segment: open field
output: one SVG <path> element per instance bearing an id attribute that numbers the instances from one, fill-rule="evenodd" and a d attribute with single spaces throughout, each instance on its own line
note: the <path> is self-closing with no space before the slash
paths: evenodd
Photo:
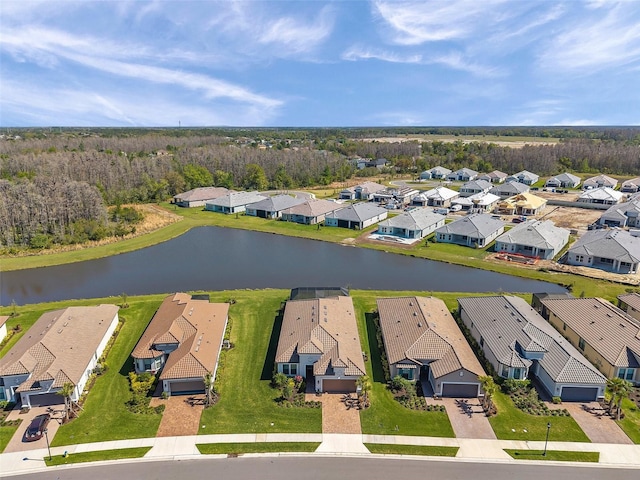
<path id="1" fill-rule="evenodd" d="M 408 134 L 389 137 L 358 138 L 357 140 L 360 141 L 395 143 L 411 141 L 425 142 L 436 141 L 452 143 L 455 142 L 470 143 L 474 142 L 489 143 L 493 143 L 500 146 L 504 146 L 514 148 L 521 148 L 527 145 L 552 145 L 561 141 L 557 138 L 530 137 L 516 136 L 477 135 L 450 135 L 428 134 Z"/>

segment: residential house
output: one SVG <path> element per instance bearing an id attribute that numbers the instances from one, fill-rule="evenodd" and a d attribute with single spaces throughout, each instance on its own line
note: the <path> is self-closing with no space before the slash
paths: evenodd
<path id="1" fill-rule="evenodd" d="M 352 187 L 346 188 L 340 192 L 339 199 L 344 200 L 371 200 L 374 194 L 381 191 L 386 189 L 386 186 L 373 182 L 365 182 L 365 183 Z"/>
<path id="2" fill-rule="evenodd" d="M 507 182 L 511 181 L 515 181 L 527 185 L 531 185 L 535 183 L 539 180 L 539 176 L 537 174 L 530 172 L 526 170 L 523 170 L 519 172 L 510 176 L 506 180 Z"/>
<path id="3" fill-rule="evenodd" d="M 640 321 L 640 294 L 636 292 L 632 292 L 634 293 L 629 293 L 618 295 L 618 307 L 632 317 L 639 321 Z"/>
<path id="4" fill-rule="evenodd" d="M 637 178 L 630 179 L 623 182 L 621 186 L 620 191 L 624 193 L 636 193 L 640 191 L 640 177 L 635 177 Z"/>
<path id="5" fill-rule="evenodd" d="M 206 210 L 226 214 L 241 213 L 246 211 L 247 206 L 261 201 L 267 199 L 267 197 L 256 192 L 250 192 L 242 191 L 240 192 L 231 192 L 223 196 L 206 203 L 205 208 Z"/>
<path id="6" fill-rule="evenodd" d="M 529 193 L 522 193 L 515 196 L 505 199 L 497 205 L 497 211 L 503 214 L 531 216 L 539 214 L 546 206 L 547 200 Z"/>
<path id="7" fill-rule="evenodd" d="M 463 184 L 460 188 L 459 192 L 461 197 L 468 197 L 475 194 L 480 193 L 485 193 L 492 189 L 492 184 L 485 180 L 473 180 Z"/>
<path id="8" fill-rule="evenodd" d="M 173 203 L 178 206 L 190 208 L 191 207 L 204 207 L 207 202 L 212 201 L 231 192 L 230 190 L 222 187 L 200 187 L 178 194 L 173 197 Z"/>
<path id="9" fill-rule="evenodd" d="M 602 214 L 598 221 L 599 224 L 611 227 L 640 227 L 640 198 L 637 198 L 621 204 L 611 206 L 607 211 Z"/>
<path id="10" fill-rule="evenodd" d="M 390 204 L 395 205 L 399 208 L 409 205 L 414 197 L 418 195 L 420 192 L 410 187 L 403 186 L 405 187 L 391 188 L 385 189 L 373 194 L 371 200 L 381 204 Z"/>
<path id="11" fill-rule="evenodd" d="M 304 198 L 299 198 L 284 194 L 272 196 L 260 201 L 246 206 L 246 215 L 255 216 L 262 218 L 273 219 L 281 218 L 283 211 L 294 206 L 299 205 L 305 202 Z"/>
<path id="12" fill-rule="evenodd" d="M 355 229 L 361 230 L 377 223 L 387 218 L 388 210 L 371 203 L 364 202 L 351 205 L 345 208 L 340 209 L 330 213 L 325 216 L 325 226 Z"/>
<path id="13" fill-rule="evenodd" d="M 501 197 L 488 192 L 481 192 L 464 198 L 458 198 L 452 201 L 452 205 L 460 205 L 462 210 L 477 213 L 489 212 L 494 209 Z"/>
<path id="14" fill-rule="evenodd" d="M 284 312 L 275 358 L 276 371 L 289 376 L 299 375 L 305 378 L 308 385 L 313 385 L 316 392 L 356 392 L 356 380 L 367 373 L 365 366 L 358 332 L 356 316 L 351 296 L 337 296 L 329 298 L 318 298 L 287 301 Z"/>
<path id="15" fill-rule="evenodd" d="M 623 274 L 638 273 L 638 266 L 640 262 L 640 239 L 623 230 L 592 230 L 586 232 L 568 249 L 566 263 L 570 265 L 593 267 L 610 272 Z"/>
<path id="16" fill-rule="evenodd" d="M 476 178 L 479 180 L 484 180 L 489 182 L 493 184 L 499 184 L 504 183 L 508 176 L 506 173 L 496 170 L 485 174 L 481 174 Z"/>
<path id="17" fill-rule="evenodd" d="M 624 194 L 609 187 L 598 187 L 598 188 L 586 190 L 581 194 L 577 200 L 580 203 L 596 204 L 607 205 L 615 205 L 619 203 L 624 196 Z"/>
<path id="18" fill-rule="evenodd" d="M 166 297 L 154 315 L 131 355 L 137 373 L 148 372 L 159 376 L 163 392 L 172 395 L 205 393 L 204 376 L 210 373 L 215 380 L 219 357 L 228 320 L 229 303 L 210 303 L 208 299 L 183 293 L 176 293 Z"/>
<path id="19" fill-rule="evenodd" d="M 497 185 L 490 189 L 489 192 L 500 197 L 502 199 L 506 199 L 510 197 L 529 192 L 530 188 L 527 184 L 514 181 L 509 181 L 501 185 Z"/>
<path id="20" fill-rule="evenodd" d="M 437 166 L 425 171 L 420 174 L 420 179 L 435 179 L 440 180 L 444 179 L 447 175 L 451 173 L 451 170 L 440 166 Z"/>
<path id="21" fill-rule="evenodd" d="M 575 188 L 581 183 L 581 178 L 577 176 L 567 172 L 549 178 L 545 183 L 544 187 L 561 188 Z"/>
<path id="22" fill-rule="evenodd" d="M 369 168 L 375 168 L 379 170 L 383 169 L 389 165 L 389 162 L 384 158 L 379 158 L 377 159 L 368 161 L 366 166 Z"/>
<path id="23" fill-rule="evenodd" d="M 583 190 L 593 189 L 603 187 L 608 187 L 614 190 L 619 182 L 617 180 L 606 175 L 601 174 L 597 176 L 589 178 L 584 181 L 582 186 Z"/>
<path id="24" fill-rule="evenodd" d="M 443 186 L 440 186 L 419 194 L 414 197 L 412 201 L 412 205 L 420 206 L 449 207 L 454 199 L 458 198 L 460 194 L 458 192 Z"/>
<path id="25" fill-rule="evenodd" d="M 467 182 L 473 180 L 478 176 L 478 172 L 475 171 L 468 168 L 462 168 L 450 173 L 445 178 L 450 181 L 458 181 Z"/>
<path id="26" fill-rule="evenodd" d="M 451 223 L 445 225 L 436 230 L 436 241 L 442 243 L 451 243 L 469 247 L 484 248 L 496 238 L 504 232 L 504 223 L 500 220 L 492 217 L 491 215 L 477 213 L 468 215 Z"/>
<path id="27" fill-rule="evenodd" d="M 572 299 L 542 299 L 541 315 L 552 325 L 576 348 L 608 378 L 621 378 L 640 385 L 640 322 L 609 302 L 601 298 L 574 298 Z"/>
<path id="28" fill-rule="evenodd" d="M 72 400 L 77 402 L 116 328 L 119 320 L 118 316 L 119 306 L 104 304 L 96 306 L 76 306 L 44 313 L 0 360 L 0 400 L 15 402 L 25 408 L 64 403 L 64 398 L 58 394 L 64 385 L 69 383 L 73 385 Z"/>
<path id="29" fill-rule="evenodd" d="M 556 226 L 552 221 L 531 220 L 519 224 L 506 232 L 496 239 L 496 251 L 546 259 L 552 259 L 559 254 L 563 247 L 568 243 L 570 232 L 567 230 Z"/>
<path id="30" fill-rule="evenodd" d="M 445 304 L 442 300 L 432 297 L 401 297 L 397 298 L 378 298 L 377 304 L 383 342 L 392 378 L 398 375 L 411 381 L 416 381 L 424 378 L 428 380 L 435 395 L 445 397 L 478 397 L 481 392 L 479 377 L 486 375 L 482 367 Z"/>
<path id="31" fill-rule="evenodd" d="M 574 347 L 530 306 L 522 298 L 513 296 L 464 297 L 458 299 L 460 317 L 478 344 L 488 362 L 492 365 L 499 376 L 509 379 L 522 380 L 533 377 L 542 385 L 549 395 L 560 398 L 564 401 L 595 401 L 604 397 L 606 378 Z"/>
<path id="32" fill-rule="evenodd" d="M 6 324 L 7 320 L 11 317 L 7 316 L 0 316 L 0 342 L 1 342 L 6 338 L 8 333 L 7 330 L 7 326 Z"/>
<path id="33" fill-rule="evenodd" d="M 350 160 L 353 165 L 359 170 L 366 168 L 369 161 L 368 159 L 358 157 Z"/>
<path id="34" fill-rule="evenodd" d="M 345 208 L 342 204 L 332 201 L 320 199 L 312 199 L 298 205 L 282 210 L 282 220 L 303 224 L 312 225 L 320 223 L 324 221 L 326 215 L 340 209 Z"/>
<path id="35" fill-rule="evenodd" d="M 379 223 L 377 233 L 383 235 L 390 235 L 410 239 L 418 239 L 426 237 L 438 228 L 444 225 L 446 216 L 435 213 L 427 209 L 415 209 L 383 221 Z"/>

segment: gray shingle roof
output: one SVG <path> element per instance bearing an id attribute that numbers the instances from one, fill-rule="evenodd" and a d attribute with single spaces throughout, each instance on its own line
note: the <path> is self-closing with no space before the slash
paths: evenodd
<path id="1" fill-rule="evenodd" d="M 485 238 L 490 236 L 500 229 L 504 227 L 504 222 L 487 214 L 471 214 L 437 229 L 437 233 L 464 235 L 474 238 Z"/>
<path id="2" fill-rule="evenodd" d="M 553 177 L 546 181 L 552 180 L 556 180 L 559 183 L 572 183 L 579 184 L 581 180 L 580 177 L 577 176 L 567 172 L 560 174 Z"/>
<path id="3" fill-rule="evenodd" d="M 210 202 L 207 202 L 207 205 L 213 205 L 232 208 L 235 207 L 259 202 L 267 198 L 267 197 L 256 192 L 250 192 L 243 191 L 239 192 L 233 192 L 215 199 Z"/>
<path id="4" fill-rule="evenodd" d="M 445 216 L 435 213 L 429 209 L 416 209 L 402 214 L 386 220 L 380 223 L 379 226 L 401 228 L 412 230 L 422 230 L 441 221 L 446 218 Z"/>
<path id="5" fill-rule="evenodd" d="M 579 202 L 585 200 L 601 200 L 614 201 L 618 202 L 624 195 L 622 192 L 616 191 L 609 187 L 600 187 L 593 189 L 584 191 L 580 196 L 578 200 Z"/>
<path id="6" fill-rule="evenodd" d="M 475 327 L 483 337 L 486 347 L 491 350 L 500 363 L 513 366 L 531 365 L 532 361 L 523 357 L 520 352 L 529 349 L 535 352 L 545 351 L 539 364 L 556 383 L 596 384 L 604 385 L 606 378 L 528 304 L 521 297 L 507 296 L 494 296 L 492 297 L 479 297 L 459 298 L 458 303 L 473 322 Z"/>
<path id="7" fill-rule="evenodd" d="M 479 190 L 484 190 L 488 191 L 493 185 L 488 181 L 480 179 L 481 180 L 472 180 L 463 184 L 461 187 L 461 191 L 463 189 L 470 190 L 468 189 Z"/>
<path id="8" fill-rule="evenodd" d="M 315 217 L 343 208 L 343 205 L 339 203 L 322 199 L 313 199 L 300 204 L 296 205 L 284 210 L 283 214 L 299 215 L 309 217 Z"/>
<path id="9" fill-rule="evenodd" d="M 362 222 L 387 212 L 384 208 L 379 207 L 373 203 L 365 202 L 358 203 L 331 213 L 327 215 L 327 218 L 336 218 L 341 220 L 345 220 L 357 222 Z"/>
<path id="10" fill-rule="evenodd" d="M 531 189 L 528 185 L 519 182 L 513 181 L 509 181 L 504 184 L 493 187 L 489 192 L 501 196 L 511 196 L 527 192 Z"/>
<path id="11" fill-rule="evenodd" d="M 212 200 L 227 194 L 231 191 L 223 187 L 200 187 L 178 194 L 173 197 L 178 201 L 190 201 L 188 202 L 201 201 Z"/>
<path id="12" fill-rule="evenodd" d="M 531 182 L 535 182 L 538 180 L 539 176 L 536 174 L 526 170 L 523 170 L 519 172 L 511 176 L 511 177 L 521 179 L 527 179 L 531 181 Z"/>
<path id="13" fill-rule="evenodd" d="M 605 258 L 612 258 L 623 262 L 632 263 L 640 262 L 640 238 L 631 236 L 629 232 L 621 230 L 592 230 L 587 232 L 572 245 L 569 251 L 574 254 L 591 256 Z"/>
<path id="14" fill-rule="evenodd" d="M 506 173 L 496 170 L 493 171 L 485 174 L 480 175 L 481 179 L 485 179 L 487 178 L 491 180 L 492 179 L 505 179 L 509 176 Z"/>
<path id="15" fill-rule="evenodd" d="M 301 198 L 297 198 L 284 194 L 272 196 L 251 205 L 251 209 L 268 211 L 269 212 L 278 212 L 305 202 L 305 200 Z"/>
<path id="16" fill-rule="evenodd" d="M 589 186 L 595 187 L 598 186 L 608 186 L 613 188 L 617 185 L 618 181 L 613 178 L 603 174 L 586 179 L 583 183 L 583 188 Z"/>
<path id="17" fill-rule="evenodd" d="M 433 176 L 433 174 L 448 175 L 452 171 L 449 169 L 441 166 L 437 166 L 427 171 L 430 172 Z"/>
<path id="18" fill-rule="evenodd" d="M 496 239 L 497 242 L 512 244 L 531 246 L 541 249 L 549 249 L 560 250 L 568 242 L 569 236 L 569 231 L 560 227 L 556 227 L 552 221 L 548 220 L 546 221 L 534 220 L 522 223 L 516 226 Z"/>
<path id="19" fill-rule="evenodd" d="M 616 205 L 611 206 L 608 210 L 604 212 L 600 218 L 603 221 L 607 219 L 614 220 L 623 220 L 627 217 L 636 217 L 640 216 L 640 198 L 636 198 L 636 199 L 623 203 Z"/>

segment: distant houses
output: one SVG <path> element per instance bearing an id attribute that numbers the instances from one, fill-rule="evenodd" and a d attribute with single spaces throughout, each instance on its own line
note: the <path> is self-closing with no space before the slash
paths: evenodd
<path id="1" fill-rule="evenodd" d="M 468 211 L 475 213 L 491 212 L 495 207 L 500 199 L 500 197 L 488 192 L 481 192 L 470 196 L 458 198 L 452 201 L 452 205 L 460 205 L 461 210 Z"/>
<path id="2" fill-rule="evenodd" d="M 243 191 L 239 192 L 231 192 L 214 200 L 206 202 L 205 207 L 206 210 L 226 214 L 241 213 L 246 211 L 247 206 L 269 198 L 256 192 L 250 192 Z"/>
<path id="3" fill-rule="evenodd" d="M 507 182 L 511 181 L 515 181 L 527 185 L 532 185 L 538 181 L 540 177 L 536 174 L 525 170 L 521 171 L 506 178 Z"/>
<path id="4" fill-rule="evenodd" d="M 454 199 L 458 198 L 461 195 L 456 191 L 442 186 L 440 186 L 419 194 L 412 199 L 412 205 L 421 206 L 444 207 L 449 207 Z"/>
<path id="5" fill-rule="evenodd" d="M 252 203 L 246 206 L 246 215 L 269 219 L 276 219 L 282 217 L 282 212 L 294 206 L 299 205 L 305 202 L 305 200 L 301 198 L 297 198 L 290 195 L 282 194 L 269 197 L 256 203 Z"/>
<path id="6" fill-rule="evenodd" d="M 366 202 L 351 205 L 345 208 L 340 209 L 330 213 L 325 216 L 325 226 L 332 227 L 338 227 L 361 230 L 377 223 L 387 218 L 388 210 L 380 207 L 372 203 Z"/>
<path id="7" fill-rule="evenodd" d="M 489 190 L 489 192 L 500 197 L 501 199 L 505 199 L 510 197 L 529 192 L 530 188 L 527 184 L 514 181 L 510 181 L 503 184 L 495 186 Z"/>
<path id="8" fill-rule="evenodd" d="M 623 182 L 621 186 L 620 191 L 624 193 L 637 193 L 640 189 L 640 177 L 635 177 L 637 178 L 630 179 Z"/>
<path id="9" fill-rule="evenodd" d="M 549 178 L 545 183 L 544 187 L 561 188 L 577 188 L 581 181 L 580 177 L 567 172 Z"/>
<path id="10" fill-rule="evenodd" d="M 619 182 L 615 179 L 606 175 L 601 174 L 587 179 L 583 182 L 582 187 L 583 190 L 593 189 L 603 187 L 608 187 L 614 190 Z"/>
<path id="11" fill-rule="evenodd" d="M 508 176 L 506 173 L 496 170 L 485 174 L 481 174 L 476 178 L 479 180 L 484 180 L 489 182 L 493 184 L 499 184 L 504 183 Z"/>
<path id="12" fill-rule="evenodd" d="M 450 181 L 456 181 L 467 182 L 476 179 L 479 173 L 475 171 L 468 168 L 462 168 L 446 175 L 446 179 Z"/>
<path id="13" fill-rule="evenodd" d="M 495 248 L 497 252 L 501 252 L 545 259 L 553 259 L 562 249 L 568 243 L 569 237 L 569 231 L 560 227 L 556 227 L 552 221 L 546 221 L 532 220 L 517 225 L 497 238 Z"/>
<path id="14" fill-rule="evenodd" d="M 473 180 L 468 182 L 467 182 L 461 186 L 459 192 L 461 197 L 468 197 L 475 194 L 488 192 L 493 186 L 491 183 L 485 180 Z"/>
<path id="15" fill-rule="evenodd" d="M 451 173 L 451 170 L 440 166 L 437 166 L 425 171 L 420 174 L 420 180 L 431 179 L 435 179 L 440 180 L 445 179 L 447 175 Z"/>
<path id="16" fill-rule="evenodd" d="M 373 182 L 367 182 L 351 187 L 345 189 L 341 191 L 339 195 L 339 199 L 344 200 L 371 200 L 374 194 L 381 191 L 386 189 L 386 186 Z"/>
<path id="17" fill-rule="evenodd" d="M 326 215 L 340 209 L 344 208 L 343 204 L 332 201 L 320 199 L 312 199 L 300 204 L 288 208 L 282 211 L 282 220 L 292 222 L 309 225 L 315 225 L 323 222 Z"/>
<path id="18" fill-rule="evenodd" d="M 464 246 L 480 248 L 484 248 L 496 238 L 504 232 L 504 224 L 501 220 L 494 218 L 491 215 L 478 213 L 469 215 L 437 229 L 436 232 L 436 241 L 440 243 L 451 243 Z"/>
<path id="19" fill-rule="evenodd" d="M 185 207 L 189 208 L 205 206 L 206 202 L 212 201 L 231 192 L 231 191 L 226 188 L 220 187 L 200 187 L 202 188 L 197 188 L 178 194 L 173 197 L 173 203 L 181 207 Z"/>
<path id="20" fill-rule="evenodd" d="M 566 262 L 568 265 L 592 267 L 610 272 L 623 274 L 638 273 L 638 267 L 640 263 L 640 242 L 638 238 L 632 236 L 629 232 L 621 230 L 592 230 L 587 232 L 582 236 L 568 249 Z"/>
<path id="21" fill-rule="evenodd" d="M 435 213 L 428 209 L 415 209 L 383 221 L 379 223 L 377 233 L 381 235 L 389 235 L 409 239 L 420 239 L 426 237 L 438 228 L 444 225 L 446 216 Z"/>

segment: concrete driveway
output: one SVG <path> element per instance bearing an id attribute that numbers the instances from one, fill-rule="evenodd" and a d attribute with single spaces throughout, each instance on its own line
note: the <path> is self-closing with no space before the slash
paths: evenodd
<path id="1" fill-rule="evenodd" d="M 477 398 L 462 399 L 452 398 L 443 398 L 437 402 L 443 403 L 455 434 L 456 438 L 496 439 L 496 436 L 487 418 L 484 413 L 481 403 Z"/>
<path id="2" fill-rule="evenodd" d="M 32 419 L 41 414 L 46 413 L 50 413 L 52 418 L 48 425 L 48 439 L 51 444 L 59 427 L 63 415 L 64 405 L 53 405 L 54 413 L 48 412 L 49 406 L 35 407 L 31 408 L 27 413 L 20 413 L 20 408 L 14 408 L 7 417 L 7 420 L 12 420 L 21 419 L 22 423 L 18 428 L 5 449 L 4 453 L 42 449 L 46 449 L 47 445 L 45 436 L 38 440 L 29 442 L 24 442 L 24 434 Z"/>
<path id="3" fill-rule="evenodd" d="M 598 402 L 563 402 L 560 408 L 564 408 L 568 410 L 571 415 L 588 437 L 594 443 L 627 444 L 633 443 L 613 419 L 606 412 Z M 553 406 L 549 405 L 549 408 L 558 408 L 557 404 Z"/>

